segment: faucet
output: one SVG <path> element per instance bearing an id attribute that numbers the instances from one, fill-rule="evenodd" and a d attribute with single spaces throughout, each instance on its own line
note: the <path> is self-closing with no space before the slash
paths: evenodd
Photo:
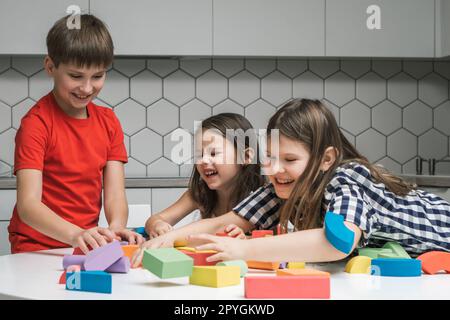
<path id="1" fill-rule="evenodd" d="M 438 163 L 450 163 L 450 159 L 435 160 L 437 159 L 434 158 L 430 158 L 432 159 L 428 159 L 429 174 L 431 175 L 435 175 L 436 165 Z M 417 163 L 417 160 L 416 161 Z"/>
<path id="2" fill-rule="evenodd" d="M 422 175 L 423 167 L 423 162 L 427 162 L 427 160 L 419 156 L 416 159 L 416 174 L 418 175 Z M 429 163 L 429 160 L 428 161 Z"/>

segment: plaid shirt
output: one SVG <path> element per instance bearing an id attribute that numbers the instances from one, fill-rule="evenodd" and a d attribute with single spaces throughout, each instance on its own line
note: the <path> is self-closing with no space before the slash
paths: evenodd
<path id="1" fill-rule="evenodd" d="M 420 190 L 412 190 L 407 196 L 398 196 L 388 190 L 383 183 L 375 183 L 372 179 L 370 172 L 365 166 L 356 163 L 352 163 L 345 166 L 338 167 L 334 176 L 326 188 L 323 199 L 326 210 L 343 216 L 344 220 L 353 223 L 363 231 L 359 246 L 368 246 L 378 247 L 388 241 L 397 241 L 410 253 L 414 255 L 433 250 L 450 251 L 450 204 L 436 195 Z M 232 210 L 259 228 L 268 229 L 273 228 L 279 221 L 279 210 L 282 200 L 276 196 L 272 183 L 258 189 L 236 206 Z"/>

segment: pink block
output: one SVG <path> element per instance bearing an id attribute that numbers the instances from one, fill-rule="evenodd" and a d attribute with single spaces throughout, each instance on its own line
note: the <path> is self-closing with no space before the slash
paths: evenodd
<path id="1" fill-rule="evenodd" d="M 84 263 L 84 269 L 87 271 L 104 271 L 112 265 L 122 257 L 124 256 L 122 248 L 119 241 L 113 241 L 113 242 L 89 252 L 86 256 Z"/>
<path id="2" fill-rule="evenodd" d="M 79 272 L 81 271 L 81 266 L 79 265 L 72 265 L 68 266 L 66 270 L 68 272 L 66 273 Z"/>

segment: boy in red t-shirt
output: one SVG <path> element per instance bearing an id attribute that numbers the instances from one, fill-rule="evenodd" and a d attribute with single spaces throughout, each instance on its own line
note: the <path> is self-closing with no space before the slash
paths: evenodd
<path id="1" fill-rule="evenodd" d="M 44 62 L 46 71 L 54 80 L 54 89 L 37 102 L 23 118 L 16 136 L 14 173 L 17 177 L 17 201 L 8 230 L 12 253 L 67 247 L 78 247 L 86 254 L 90 248 L 96 248 L 116 239 L 126 240 L 133 244 L 141 244 L 144 240 L 139 234 L 126 229 L 128 210 L 124 186 L 124 163 L 128 162 L 121 125 L 112 110 L 95 105 L 92 101 L 103 87 L 107 68 L 113 61 L 113 42 L 103 22 L 91 15 L 80 15 L 80 29 L 69 29 L 66 23 L 67 17 L 58 20 L 47 35 L 48 54 Z M 97 227 L 102 203 L 102 186 L 104 190 L 104 207 L 109 228 Z"/>

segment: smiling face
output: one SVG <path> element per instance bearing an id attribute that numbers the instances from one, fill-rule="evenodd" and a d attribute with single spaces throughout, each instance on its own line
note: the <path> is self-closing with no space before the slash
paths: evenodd
<path id="1" fill-rule="evenodd" d="M 86 105 L 96 97 L 103 87 L 106 74 L 106 69 L 102 67 L 80 67 L 70 64 L 60 63 L 57 68 L 48 56 L 45 61 L 45 66 L 48 73 L 54 80 L 54 87 L 53 92 L 56 100 L 65 113 L 75 117 L 79 117 L 86 113 Z"/>
<path id="2" fill-rule="evenodd" d="M 295 184 L 304 171 L 310 159 L 310 154 L 304 145 L 298 141 L 289 138 L 281 134 L 279 135 L 279 155 L 271 154 L 270 143 L 268 145 L 268 153 L 270 169 L 269 181 L 273 184 L 277 196 L 283 199 L 288 199 L 293 189 Z"/>

